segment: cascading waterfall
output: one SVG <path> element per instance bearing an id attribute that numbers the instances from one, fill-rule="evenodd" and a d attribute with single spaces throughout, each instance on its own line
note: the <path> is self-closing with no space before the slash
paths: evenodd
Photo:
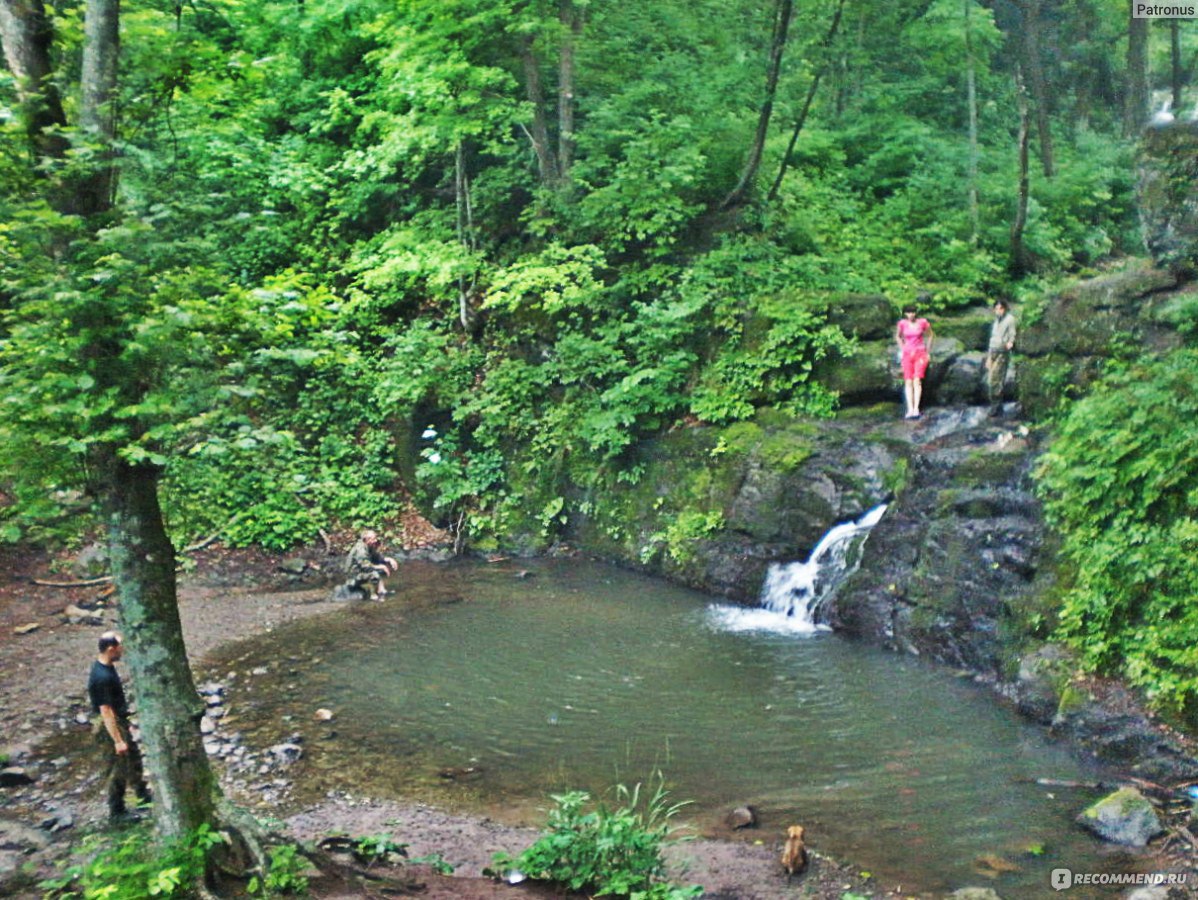
<path id="1" fill-rule="evenodd" d="M 887 507 L 883 504 L 871 509 L 857 521 L 839 524 L 826 533 L 811 553 L 807 561 L 770 565 L 761 593 L 761 607 L 757 611 L 721 606 L 713 607 L 711 611 L 722 627 L 729 630 L 776 630 L 805 634 L 830 630 L 828 626 L 817 623 L 817 617 L 821 606 L 860 565 L 865 541 L 872 529 L 882 517 Z"/>

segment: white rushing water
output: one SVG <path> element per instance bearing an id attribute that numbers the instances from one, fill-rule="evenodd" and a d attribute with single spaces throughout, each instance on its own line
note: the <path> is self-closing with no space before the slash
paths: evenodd
<path id="1" fill-rule="evenodd" d="M 800 634 L 811 634 L 832 629 L 817 621 L 820 607 L 860 565 L 865 539 L 887 509 L 884 504 L 871 509 L 857 521 L 839 524 L 826 533 L 805 562 L 770 565 L 761 593 L 761 606 L 755 609 L 715 604 L 708 611 L 715 627 L 730 631 L 755 631 L 764 630 Z"/>

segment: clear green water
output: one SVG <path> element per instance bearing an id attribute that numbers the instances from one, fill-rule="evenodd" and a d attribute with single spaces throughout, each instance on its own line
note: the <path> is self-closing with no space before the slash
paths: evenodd
<path id="1" fill-rule="evenodd" d="M 878 652 L 828 634 L 807 637 L 766 631 L 730 631 L 705 596 L 608 567 L 573 560 L 498 565 L 407 566 L 387 603 L 351 605 L 326 618 L 290 626 L 228 661 L 236 670 L 273 661 L 271 671 L 232 693 L 237 725 L 259 744 L 296 730 L 305 734 L 308 752 L 294 774 L 313 796 L 331 790 L 419 799 L 517 822 L 540 823 L 549 793 L 575 787 L 602 793 L 616 783 L 633 784 L 661 769 L 676 798 L 694 800 L 685 816 L 702 831 L 716 831 L 727 809 L 749 802 L 761 813 L 762 830 L 740 837 L 772 840 L 791 822 L 806 825 L 811 844 L 911 890 L 992 884 L 1005 896 L 1051 896 L 1047 873 L 1059 865 L 1082 871 L 1124 870 L 1136 861 L 1107 850 L 1071 822 L 1092 795 L 1076 789 L 1047 789 L 1028 782 L 1037 778 L 1093 780 L 1097 777 L 975 685 L 909 658 Z M 1020 867 L 993 880 L 979 873 L 978 857 L 1000 855 Z M 332 708 L 337 718 L 326 726 L 310 720 L 315 707 Z M 481 770 L 449 781 L 437 773 L 445 766 Z M 527 566 L 535 576 L 519 580 L 514 573 Z M 1042 857 L 1027 853 L 1034 844 L 1046 848 Z"/>

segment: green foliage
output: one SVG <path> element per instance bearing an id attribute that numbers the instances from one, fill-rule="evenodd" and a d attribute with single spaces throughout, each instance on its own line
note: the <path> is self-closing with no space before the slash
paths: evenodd
<path id="1" fill-rule="evenodd" d="M 84 900 L 144 900 L 148 897 L 188 897 L 203 877 L 209 853 L 225 839 L 208 826 L 166 847 L 156 844 L 146 825 L 118 834 L 92 834 L 82 840 L 82 853 L 89 858 L 85 863 L 68 866 L 62 876 L 42 883 L 46 898 L 80 898 Z"/>
<path id="2" fill-rule="evenodd" d="M 1037 471 L 1048 519 L 1062 534 L 1062 552 L 1072 565 L 1073 577 L 1060 614 L 1060 633 L 1091 667 L 1117 672 L 1143 688 L 1156 706 L 1174 711 L 1192 709 L 1198 698 L 1198 619 L 1193 600 L 1198 594 L 1198 575 L 1189 563 L 1198 547 L 1198 356 L 1195 350 L 1183 350 L 1114 372 L 1095 385 L 1090 395 L 1074 403 L 1060 422 L 1054 442 Z"/>
<path id="3" fill-rule="evenodd" d="M 293 895 L 306 895 L 309 887 L 309 879 L 306 873 L 312 868 L 294 844 L 281 844 L 269 849 L 269 867 L 264 877 L 252 877 L 247 885 L 247 891 L 252 896 L 261 896 L 265 898 Z"/>
<path id="4" fill-rule="evenodd" d="M 661 851 L 671 840 L 671 820 L 685 804 L 670 804 L 663 785 L 642 801 L 639 784 L 631 789 L 619 785 L 615 791 L 619 805 L 613 809 L 603 804 L 590 807 L 591 797 L 580 790 L 552 796 L 557 806 L 550 811 L 547 830 L 539 840 L 513 860 L 505 854 L 497 854 L 494 861 L 501 871 L 516 868 L 537 879 L 551 881 L 576 890 L 594 891 L 596 896 L 614 895 L 640 897 L 650 900 L 676 900 L 701 894 L 701 887 L 679 888 L 664 881 L 665 864 Z"/>

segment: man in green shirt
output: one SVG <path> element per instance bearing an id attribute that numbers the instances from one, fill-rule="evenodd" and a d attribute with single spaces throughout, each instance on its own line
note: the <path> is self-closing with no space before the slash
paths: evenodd
<path id="1" fill-rule="evenodd" d="M 987 374 L 988 396 L 990 406 L 989 416 L 997 416 L 1001 414 L 1003 392 L 1009 367 L 1010 357 L 1016 338 L 1016 318 L 1011 314 L 1007 301 L 999 300 L 994 303 L 995 318 L 992 326 L 985 365 Z"/>

